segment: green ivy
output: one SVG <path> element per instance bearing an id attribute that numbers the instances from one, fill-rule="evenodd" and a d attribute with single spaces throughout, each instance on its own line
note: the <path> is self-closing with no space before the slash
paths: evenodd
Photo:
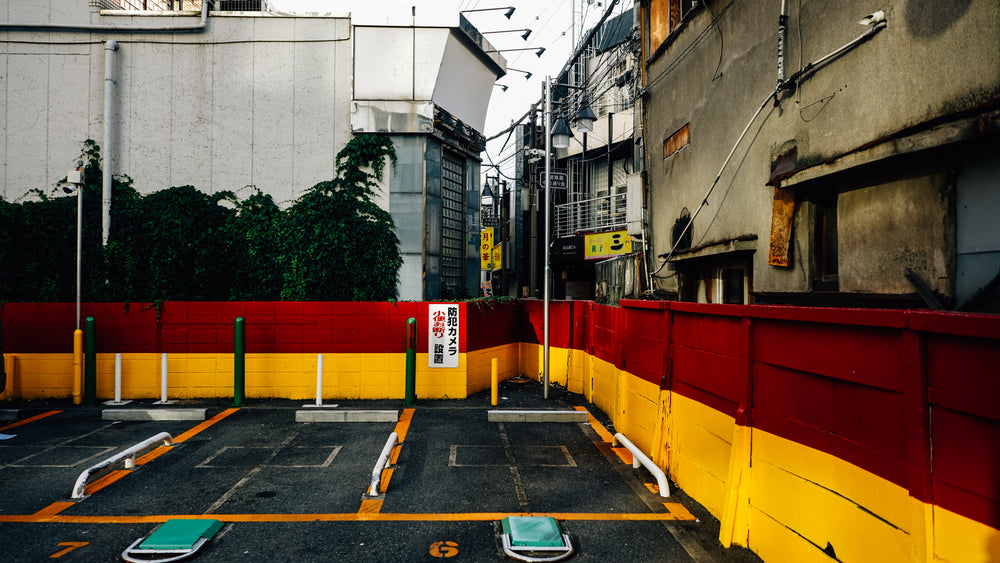
<path id="1" fill-rule="evenodd" d="M 281 211 L 269 194 L 254 193 L 241 202 L 231 191 L 208 195 L 190 186 L 173 187 L 140 196 L 126 175 L 113 180 L 112 227 L 106 248 L 101 243 L 101 186 L 100 149 L 92 140 L 84 142 L 84 205 L 83 300 L 161 303 L 166 300 L 386 300 L 396 298 L 396 279 L 402 262 L 391 216 L 372 201 L 387 160 L 394 165 L 397 159 L 389 138 L 369 134 L 353 138 L 337 156 L 337 178 L 314 185 L 287 210 Z M 76 197 L 59 193 L 39 193 L 39 201 L 12 203 L 0 200 L 0 299 L 5 301 L 42 302 L 75 300 L 76 234 Z"/>

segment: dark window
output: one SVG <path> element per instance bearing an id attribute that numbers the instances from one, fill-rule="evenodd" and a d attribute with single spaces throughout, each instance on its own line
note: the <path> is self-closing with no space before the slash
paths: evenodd
<path id="1" fill-rule="evenodd" d="M 837 201 L 837 193 L 830 194 L 814 195 L 812 199 L 815 206 L 814 227 L 814 289 L 820 291 L 835 291 L 839 290 L 838 273 Z"/>
<path id="2" fill-rule="evenodd" d="M 722 286 L 722 303 L 729 304 L 744 304 L 744 272 L 742 268 L 724 268 L 721 270 Z"/>
<path id="3" fill-rule="evenodd" d="M 441 276 L 442 288 L 460 293 L 465 286 L 465 246 L 464 203 L 463 196 L 465 189 L 465 173 L 464 160 L 456 154 L 446 150 L 442 154 L 442 256 Z"/>

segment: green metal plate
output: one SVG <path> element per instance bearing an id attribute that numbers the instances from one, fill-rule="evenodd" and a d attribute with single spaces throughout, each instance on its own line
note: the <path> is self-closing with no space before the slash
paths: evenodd
<path id="1" fill-rule="evenodd" d="M 137 549 L 173 550 L 192 549 L 194 544 L 201 538 L 211 538 L 222 527 L 223 523 L 213 519 L 170 519 L 163 524 L 139 545 Z"/>
<path id="2" fill-rule="evenodd" d="M 559 526 L 555 519 L 551 517 L 520 517 L 513 516 L 502 519 L 503 532 L 510 536 L 512 547 L 561 547 L 565 546 Z"/>

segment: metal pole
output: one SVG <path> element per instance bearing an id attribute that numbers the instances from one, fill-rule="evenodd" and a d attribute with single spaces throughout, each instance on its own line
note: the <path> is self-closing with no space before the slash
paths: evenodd
<path id="1" fill-rule="evenodd" d="M 407 320 L 406 337 L 406 344 L 404 394 L 404 406 L 416 406 L 415 383 L 416 334 L 416 319 L 412 317 Z"/>
<path id="2" fill-rule="evenodd" d="M 243 317 L 237 317 L 234 322 L 234 407 L 242 407 L 244 403 L 245 395 L 245 322 Z"/>
<path id="3" fill-rule="evenodd" d="M 85 326 L 84 333 L 84 376 L 83 401 L 86 406 L 93 406 L 96 402 L 96 322 L 94 317 L 87 317 L 84 321 Z"/>
<path id="4" fill-rule="evenodd" d="M 550 298 L 550 281 L 551 275 L 550 252 L 551 212 L 550 197 L 551 167 L 551 76 L 545 75 L 545 107 L 544 111 L 545 131 L 545 194 L 544 198 L 545 212 L 544 242 L 545 264 L 543 285 L 544 283 L 543 346 L 543 398 L 548 399 L 549 391 L 549 334 Z"/>
<path id="5" fill-rule="evenodd" d="M 76 330 L 81 329 L 81 291 L 82 269 L 82 241 L 83 197 L 83 184 L 77 184 L 76 187 L 78 196 L 77 200 L 77 247 L 76 251 L 77 255 L 76 268 Z"/>

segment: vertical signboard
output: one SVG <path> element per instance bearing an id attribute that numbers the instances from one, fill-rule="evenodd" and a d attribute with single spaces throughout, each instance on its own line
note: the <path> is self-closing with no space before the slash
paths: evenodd
<path id="1" fill-rule="evenodd" d="M 493 269 L 493 254 L 492 250 L 494 241 L 493 238 L 493 228 L 491 227 L 481 229 L 480 246 L 481 269 L 489 271 Z"/>
<path id="2" fill-rule="evenodd" d="M 429 368 L 455 368 L 459 366 L 460 333 L 459 304 L 433 304 L 429 305 L 428 340 L 428 354 Z"/>

